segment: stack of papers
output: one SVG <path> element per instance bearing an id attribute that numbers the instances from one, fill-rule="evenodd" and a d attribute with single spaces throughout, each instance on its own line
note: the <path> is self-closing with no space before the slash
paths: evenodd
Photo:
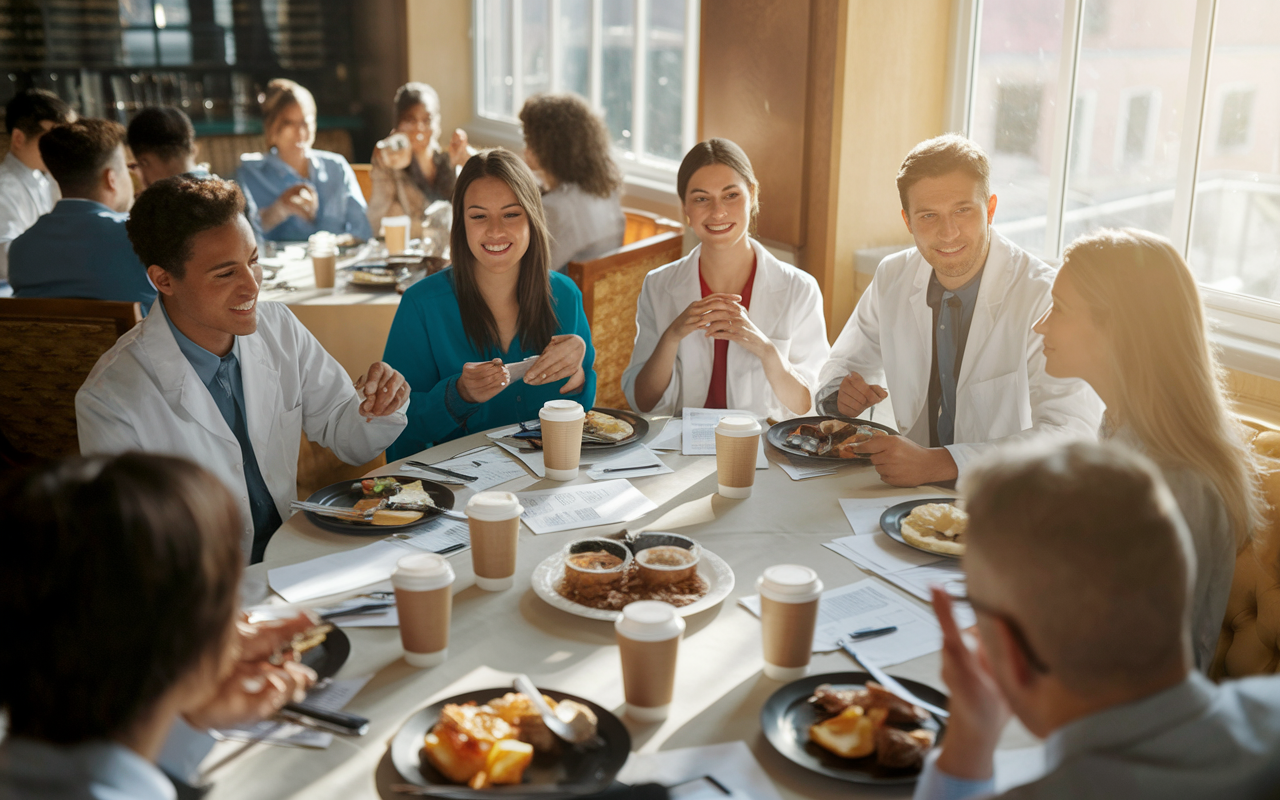
<path id="1" fill-rule="evenodd" d="M 625 479 L 599 481 L 594 484 L 566 486 L 543 490 L 516 493 L 525 510 L 522 516 L 524 522 L 536 535 L 588 527 L 629 522 L 658 507 Z"/>
<path id="2" fill-rule="evenodd" d="M 481 492 L 514 479 L 527 476 L 525 470 L 517 463 L 508 458 L 502 450 L 494 446 L 484 446 L 463 453 L 444 461 L 434 462 L 436 466 L 462 474 L 475 477 L 475 481 L 464 482 L 463 485 L 475 492 Z M 454 483 L 454 479 L 434 472 L 407 465 L 403 465 L 398 469 L 411 474 L 420 475 L 437 482 Z"/>
<path id="3" fill-rule="evenodd" d="M 797 481 L 815 477 L 833 475 L 837 473 L 839 469 L 850 464 L 843 464 L 812 462 L 803 465 L 786 453 L 781 453 L 777 463 L 791 479 Z"/>
<path id="4" fill-rule="evenodd" d="M 941 630 L 932 612 L 919 607 L 895 594 L 870 578 L 853 584 L 824 592 L 820 600 L 813 647 L 815 654 L 839 649 L 839 639 L 855 631 L 893 626 L 898 628 L 897 632 L 856 643 L 858 651 L 881 666 L 898 664 L 938 650 L 942 644 Z M 740 604 L 757 616 L 761 613 L 759 595 L 739 599 Z"/>

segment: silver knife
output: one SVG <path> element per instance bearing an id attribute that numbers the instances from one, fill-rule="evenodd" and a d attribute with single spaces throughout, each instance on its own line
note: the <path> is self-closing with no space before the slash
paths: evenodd
<path id="1" fill-rule="evenodd" d="M 859 664 L 879 683 L 886 689 L 897 695 L 902 699 L 914 704 L 939 717 L 945 719 L 949 718 L 949 712 L 921 699 L 877 666 L 858 654 L 847 640 L 841 639 L 840 645 L 850 657 Z"/>

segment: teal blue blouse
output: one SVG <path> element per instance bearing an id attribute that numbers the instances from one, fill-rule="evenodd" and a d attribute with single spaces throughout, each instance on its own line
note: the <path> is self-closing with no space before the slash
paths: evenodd
<path id="1" fill-rule="evenodd" d="M 533 387 L 517 380 L 485 403 L 468 403 L 458 392 L 457 385 L 464 363 L 500 358 L 510 364 L 538 354 L 516 336 L 506 354 L 493 347 L 483 352 L 475 347 L 464 332 L 453 280 L 453 269 L 449 268 L 430 276 L 406 290 L 392 324 L 383 360 L 404 375 L 412 390 L 407 427 L 387 451 L 388 460 L 401 459 L 437 444 L 473 433 L 536 418 L 546 400 L 571 398 L 590 410 L 596 394 L 595 354 L 579 288 L 566 275 L 550 273 L 553 306 L 558 322 L 556 334 L 578 334 L 586 342 L 584 386 L 576 393 L 559 394 L 567 379 Z"/>

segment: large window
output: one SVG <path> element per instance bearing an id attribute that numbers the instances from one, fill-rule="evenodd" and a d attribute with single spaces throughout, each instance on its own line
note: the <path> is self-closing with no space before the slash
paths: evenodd
<path id="1" fill-rule="evenodd" d="M 1213 306 L 1247 309 L 1253 317 L 1280 321 L 1280 225 L 1280 2 L 1269 0 L 958 0 L 957 7 L 973 15 L 960 30 L 960 50 L 971 58 L 962 125 L 991 154 L 993 191 L 999 196 L 996 222 L 1005 234 L 1047 260 L 1057 260 L 1070 240 L 1103 227 L 1139 227 L 1170 238 L 1186 255 Z"/>
<path id="2" fill-rule="evenodd" d="M 540 92 L 574 92 L 584 97 L 602 114 L 613 138 L 618 158 L 628 174 L 669 180 L 685 151 L 694 143 L 696 116 L 697 42 L 698 0 L 474 0 L 476 44 L 475 50 L 477 115 L 499 139 L 518 140 L 518 115 L 525 98 Z"/>

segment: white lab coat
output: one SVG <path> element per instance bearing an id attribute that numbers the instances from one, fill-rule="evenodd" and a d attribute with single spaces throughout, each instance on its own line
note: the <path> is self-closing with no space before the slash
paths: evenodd
<path id="1" fill-rule="evenodd" d="M 254 534 L 240 446 L 208 390 L 178 346 L 158 300 L 144 321 L 124 335 L 101 357 L 76 395 L 78 433 L 82 455 L 107 454 L 136 450 L 189 458 L 221 479 L 237 500 L 243 524 L 242 546 L 247 560 L 252 548 Z M 406 424 L 406 404 L 394 414 L 367 422 L 358 412 L 363 398 L 354 388 L 346 372 L 283 304 L 259 302 L 257 332 L 237 338 L 248 429 L 260 470 L 282 520 L 291 516 L 290 501 L 297 498 L 296 478 L 301 431 L 352 465 L 368 462 L 395 440 Z"/>
<path id="2" fill-rule="evenodd" d="M 1082 380 L 1054 378 L 1046 374 L 1042 337 L 1031 328 L 1050 306 L 1054 270 L 994 231 L 970 327 L 957 385 L 954 445 L 947 446 L 961 473 L 974 458 L 1000 443 L 1052 432 L 1094 439 L 1103 413 L 1102 402 Z M 927 407 L 933 344 L 933 318 L 926 297 L 932 269 L 915 247 L 884 258 L 833 347 L 831 358 L 821 370 L 819 400 L 825 400 L 849 372 L 856 371 L 869 383 L 885 385 L 897 429 L 916 443 L 929 446 Z"/>
<path id="3" fill-rule="evenodd" d="M 771 341 L 811 391 L 817 387 L 818 374 L 829 353 L 821 291 L 812 276 L 777 259 L 752 238 L 751 243 L 756 255 L 756 270 L 748 317 Z M 637 334 L 631 359 L 622 379 L 624 392 L 632 408 L 638 408 L 635 398 L 635 381 L 671 322 L 702 295 L 699 276 L 700 244 L 687 257 L 650 272 L 644 282 L 637 306 Z M 650 413 L 677 414 L 685 407 L 703 407 L 706 402 L 713 365 L 715 340 L 696 332 L 681 340 L 668 387 Z M 740 345 L 730 341 L 727 356 L 726 401 L 729 408 L 751 411 L 761 417 L 782 420 L 798 416 L 785 407 L 768 382 L 761 361 Z"/>

